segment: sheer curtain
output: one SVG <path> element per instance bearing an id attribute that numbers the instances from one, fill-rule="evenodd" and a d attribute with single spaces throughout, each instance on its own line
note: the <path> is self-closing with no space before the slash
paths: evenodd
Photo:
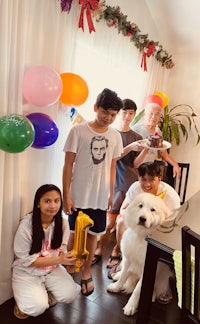
<path id="1" fill-rule="evenodd" d="M 25 115 L 32 112 L 42 112 L 51 116 L 58 126 L 59 132 L 59 137 L 55 144 L 46 149 L 38 149 L 30 148 L 21 153 L 13 154 L 0 150 L 0 258 L 0 304 L 12 297 L 11 280 L 11 266 L 13 259 L 13 239 L 21 216 L 28 212 L 32 209 L 34 193 L 39 186 L 45 183 L 54 183 L 60 187 L 62 182 L 62 169 L 64 157 L 62 150 L 67 134 L 71 126 L 68 112 L 70 108 L 58 103 L 50 108 L 41 108 L 33 106 L 23 100 L 22 91 L 23 74 L 26 68 L 37 65 L 48 66 L 59 73 L 68 72 L 77 73 L 85 79 L 89 87 L 89 98 L 78 110 L 87 120 L 93 117 L 93 104 L 97 95 L 105 86 L 117 91 L 122 98 L 129 97 L 136 101 L 139 108 L 142 104 L 143 98 L 149 92 L 156 90 L 163 91 L 167 84 L 168 73 L 153 59 L 149 59 L 148 66 L 148 74 L 140 69 L 141 56 L 131 43 L 114 29 L 107 27 L 104 22 L 96 23 L 96 33 L 89 34 L 85 23 L 85 33 L 77 27 L 80 10 L 79 1 L 74 1 L 70 14 L 65 13 L 61 14 L 59 1 L 55 0 L 0 0 L 0 44 L 1 48 L 0 63 L 0 117 L 12 113 Z"/>
<path id="2" fill-rule="evenodd" d="M 29 1 L 25 0 L 0 0 L 0 45 L 1 49 L 0 62 L 1 71 L 0 76 L 0 116 L 12 113 L 25 115 L 31 112 L 42 112 L 51 116 L 57 124 L 59 131 L 59 137 L 56 143 L 47 149 L 40 150 L 31 148 L 21 153 L 13 154 L 0 151 L 0 229 L 0 257 L 1 261 L 0 266 L 0 304 L 12 296 L 11 281 L 11 266 L 13 259 L 13 238 L 21 216 L 32 209 L 33 197 L 36 189 L 43 184 L 52 182 L 60 186 L 61 184 L 62 163 L 63 159 L 62 149 L 64 138 L 70 125 L 66 117 L 63 118 L 62 110 L 58 104 L 49 108 L 43 108 L 35 107 L 23 101 L 22 90 L 22 82 L 25 69 L 34 66 L 40 65 L 49 67 L 60 73 L 71 69 L 72 63 L 72 56 L 75 46 L 75 39 L 77 15 L 76 5 L 69 16 L 60 13 L 60 9 L 59 2 L 50 0 L 33 0 Z"/>

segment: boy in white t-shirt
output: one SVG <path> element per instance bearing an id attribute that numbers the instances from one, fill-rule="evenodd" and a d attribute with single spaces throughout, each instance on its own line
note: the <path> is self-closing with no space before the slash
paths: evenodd
<path id="1" fill-rule="evenodd" d="M 109 126 L 113 123 L 119 111 L 123 105 L 122 101 L 115 92 L 109 89 L 104 89 L 98 96 L 94 108 L 96 115 L 94 120 L 82 124 L 76 125 L 71 129 L 64 147 L 65 157 L 65 161 L 63 171 L 63 208 L 65 213 L 69 215 L 69 222 L 72 233 L 75 228 L 75 222 L 79 211 L 81 210 L 94 220 L 94 226 L 88 230 L 87 243 L 87 248 L 89 255 L 82 268 L 81 287 L 82 294 L 88 296 L 93 292 L 94 288 L 91 273 L 91 265 L 97 242 L 97 235 L 105 234 L 106 224 L 106 211 L 112 208 L 112 204 L 114 192 L 114 186 L 116 174 L 116 161 L 121 155 L 123 148 L 121 137 L 119 133 Z M 69 249 L 73 247 L 73 233 L 71 237 Z"/>

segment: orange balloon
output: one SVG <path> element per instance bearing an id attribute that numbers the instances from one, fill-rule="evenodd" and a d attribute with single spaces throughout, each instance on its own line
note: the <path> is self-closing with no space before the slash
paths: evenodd
<path id="1" fill-rule="evenodd" d="M 78 106 L 84 103 L 88 97 L 89 90 L 88 89 L 87 83 L 78 75 L 73 73 L 63 73 L 61 75 L 60 74 L 63 85 L 63 90 L 61 96 L 59 100 L 62 103 L 72 106 Z"/>
<path id="2" fill-rule="evenodd" d="M 155 95 L 159 96 L 163 101 L 163 108 L 164 108 L 168 105 L 169 101 L 169 99 L 167 95 L 165 93 L 161 92 L 155 92 Z"/>

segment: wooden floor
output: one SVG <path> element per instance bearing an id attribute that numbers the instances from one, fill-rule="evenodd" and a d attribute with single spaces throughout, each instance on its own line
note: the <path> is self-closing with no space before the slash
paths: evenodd
<path id="1" fill-rule="evenodd" d="M 28 324 L 74 324 L 123 324 L 135 323 L 136 315 L 128 317 L 123 314 L 122 308 L 126 303 L 129 296 L 122 294 L 112 294 L 107 292 L 106 288 L 110 281 L 107 277 L 107 272 L 106 263 L 114 242 L 114 237 L 112 233 L 111 239 L 109 240 L 105 254 L 100 262 L 92 267 L 94 284 L 95 284 L 95 289 L 92 295 L 87 297 L 80 295 L 72 304 L 57 303 L 56 306 L 50 308 L 43 314 L 35 318 L 30 317 L 25 320 L 20 320 L 14 317 L 13 312 L 14 300 L 11 299 L 0 306 L 0 320 L 1 324 L 16 324 L 20 322 Z M 174 298 L 171 304 L 167 305 L 161 305 L 156 302 L 152 304 L 152 309 L 149 324 L 184 324 L 180 322 L 180 313 L 177 304 L 176 291 L 173 291 Z M 74 280 L 80 283 L 80 274 L 76 274 Z"/>

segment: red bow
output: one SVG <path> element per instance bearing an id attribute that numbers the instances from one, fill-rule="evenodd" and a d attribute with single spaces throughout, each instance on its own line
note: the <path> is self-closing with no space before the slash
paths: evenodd
<path id="1" fill-rule="evenodd" d="M 149 57 L 154 53 L 155 49 L 155 44 L 151 44 L 147 43 L 146 47 L 143 50 L 142 56 L 141 69 L 143 66 L 143 70 L 146 71 L 147 71 L 147 68 L 146 57 Z"/>
<path id="2" fill-rule="evenodd" d="M 98 6 L 98 0 L 79 0 L 79 4 L 81 4 L 82 5 L 81 10 L 78 27 L 83 29 L 82 30 L 84 31 L 84 12 L 86 9 L 86 14 L 89 30 L 90 33 L 95 30 L 92 19 L 91 14 L 91 10 L 95 10 Z"/>

